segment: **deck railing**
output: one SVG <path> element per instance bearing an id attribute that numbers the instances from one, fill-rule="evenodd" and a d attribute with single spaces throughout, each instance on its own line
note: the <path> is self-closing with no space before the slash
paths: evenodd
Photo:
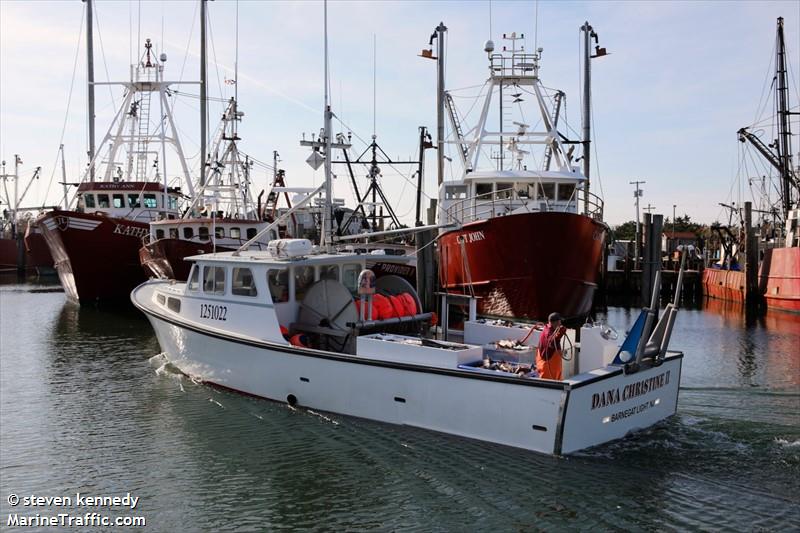
<path id="1" fill-rule="evenodd" d="M 582 213 L 599 221 L 603 221 L 603 211 L 604 203 L 602 199 L 593 193 L 581 193 L 579 196 L 577 188 L 569 200 L 533 199 L 518 196 L 517 191 L 512 187 L 478 195 L 460 200 L 449 206 L 446 211 L 448 223 L 466 224 L 474 221 L 503 216 L 516 212 L 546 212 L 550 211 L 561 212 Z M 584 201 L 588 209 L 583 212 Z M 588 194 L 588 202 L 584 195 Z"/>

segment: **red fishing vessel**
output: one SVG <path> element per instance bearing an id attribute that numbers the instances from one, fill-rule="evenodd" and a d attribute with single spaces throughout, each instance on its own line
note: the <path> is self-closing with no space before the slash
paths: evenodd
<path id="1" fill-rule="evenodd" d="M 774 105 L 759 106 L 760 109 L 776 109 L 777 115 L 766 120 L 759 120 L 758 124 L 770 123 L 774 125 L 774 140 L 766 142 L 749 130 L 763 128 L 763 126 L 741 128 L 738 133 L 740 142 L 753 147 L 775 171 L 774 186 L 768 186 L 765 181 L 758 199 L 756 212 L 760 214 L 758 293 L 768 308 L 785 311 L 800 312 L 800 180 L 798 176 L 800 172 L 792 162 L 793 149 L 790 117 L 798 115 L 790 110 L 783 25 L 783 18 L 778 18 L 777 25 L 774 87 Z M 721 260 L 704 271 L 703 282 L 705 294 L 714 298 L 738 301 L 745 301 L 745 274 L 737 268 L 736 235 L 727 232 Z M 780 191 L 776 199 L 770 195 L 773 190 Z M 738 208 L 733 208 L 734 213 L 740 214 Z"/>
<path id="2" fill-rule="evenodd" d="M 440 281 L 444 290 L 478 296 L 478 312 L 487 315 L 543 320 L 554 310 L 568 318 L 579 319 L 590 312 L 600 272 L 607 228 L 602 219 L 603 202 L 588 191 L 588 124 L 584 133 L 584 171 L 573 163 L 571 142 L 558 131 L 560 110 L 565 97 L 562 91 L 550 91 L 543 86 L 539 77 L 541 49 L 529 54 L 517 46 L 520 35 L 503 36 L 512 42 L 509 50 L 494 54 L 494 43 L 486 42 L 490 75 L 481 91 L 484 99 L 476 125 L 465 132 L 464 119 L 454 105 L 455 91 L 444 92 L 443 104 L 449 116 L 454 139 L 443 143 L 454 144 L 464 170 L 462 179 L 440 183 L 440 223 L 457 226 L 439 235 L 438 244 Z M 592 27 L 584 26 L 587 50 Z M 527 120 L 542 127 L 536 131 L 525 121 L 527 108 Z M 500 105 L 495 115 L 491 110 L 493 101 Z M 535 116 L 531 116 L 529 104 L 533 104 Z M 539 148 L 539 154 L 530 153 L 533 148 Z"/>
<path id="3" fill-rule="evenodd" d="M 131 81 L 118 84 L 126 88 L 123 102 L 88 167 L 85 176 L 77 190 L 74 209 L 54 210 L 40 217 L 37 221 L 53 257 L 59 277 L 68 297 L 81 303 L 92 303 L 100 301 L 127 301 L 131 289 L 147 279 L 137 256 L 141 244 L 148 235 L 150 221 L 179 217 L 178 203 L 182 197 L 180 188 L 168 186 L 166 166 L 168 161 L 183 174 L 183 181 L 192 189 L 189 173 L 172 115 L 169 88 L 174 83 L 163 80 L 163 64 L 166 60 L 166 54 L 155 57 L 148 38 L 139 63 L 131 68 Z M 166 159 L 168 145 L 174 158 Z M 150 116 L 151 104 L 154 108 L 153 122 Z"/>
<path id="4" fill-rule="evenodd" d="M 0 272 L 10 272 L 15 271 L 22 274 L 48 273 L 53 264 L 52 259 L 41 235 L 32 223 L 35 217 L 31 212 L 40 210 L 40 208 L 25 208 L 21 206 L 34 181 L 38 179 L 42 167 L 37 167 L 20 194 L 19 188 L 20 177 L 19 168 L 22 163 L 21 156 L 14 154 L 14 174 L 6 172 L 6 161 L 2 161 L 0 179 L 3 183 L 0 205 L 4 205 L 0 222 Z M 8 180 L 13 183 L 9 193 Z"/>
<path id="5" fill-rule="evenodd" d="M 147 279 L 139 261 L 138 250 L 150 231 L 147 221 L 166 216 L 176 216 L 179 191 L 170 188 L 166 191 L 156 182 L 87 182 L 79 186 L 77 196 L 77 208 L 73 210 L 54 210 L 40 217 L 37 222 L 52 255 L 62 285 L 69 298 L 84 303 L 103 301 L 125 300 L 133 288 Z"/>

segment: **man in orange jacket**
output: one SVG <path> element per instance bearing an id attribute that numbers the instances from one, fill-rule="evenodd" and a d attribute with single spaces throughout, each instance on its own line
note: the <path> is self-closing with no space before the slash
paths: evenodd
<path id="1" fill-rule="evenodd" d="M 561 339 L 566 332 L 566 328 L 561 325 L 562 319 L 558 313 L 551 313 L 548 318 L 548 323 L 543 330 L 540 336 L 536 358 L 536 365 L 537 371 L 540 377 L 548 379 L 562 380 L 562 362 Z"/>

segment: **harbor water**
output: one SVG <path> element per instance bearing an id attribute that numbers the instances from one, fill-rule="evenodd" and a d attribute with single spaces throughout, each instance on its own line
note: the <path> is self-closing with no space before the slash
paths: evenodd
<path id="1" fill-rule="evenodd" d="M 14 531 L 9 516 L 55 516 L 61 513 L 145 517 L 145 531 L 260 531 L 280 529 L 465 531 L 618 530 L 800 530 L 800 316 L 777 313 L 749 319 L 737 308 L 710 300 L 703 309 L 680 311 L 671 347 L 685 352 L 678 414 L 648 431 L 568 457 L 553 457 L 440 434 L 296 408 L 195 383 L 165 364 L 149 322 L 133 309 L 101 310 L 69 304 L 56 284 L 11 282 L 0 286 L 0 529 Z M 76 494 L 96 496 L 138 497 L 136 506 L 99 507 L 76 501 Z M 634 321 L 638 311 L 612 307 L 600 317 L 622 332 Z M 14 504 L 12 497 L 71 497 L 68 506 Z M 528 406 L 508 405 L 509 417 Z M 67 530 L 39 525 L 25 530 Z M 105 529 L 89 525 L 75 530 L 88 531 Z"/>

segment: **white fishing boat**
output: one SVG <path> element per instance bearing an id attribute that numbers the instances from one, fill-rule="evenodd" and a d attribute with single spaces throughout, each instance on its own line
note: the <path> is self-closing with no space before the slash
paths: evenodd
<path id="1" fill-rule="evenodd" d="M 654 309 L 644 312 L 621 349 L 601 325 L 585 325 L 580 332 L 582 342 L 573 359 L 574 374 L 558 382 L 516 372 L 527 367 L 507 356 L 510 372 L 487 369 L 485 359 L 497 354 L 495 341 L 524 336 L 530 330 L 481 323 L 473 319 L 466 323 L 462 343 L 442 341 L 430 335 L 432 314 L 421 312 L 414 288 L 396 275 L 378 279 L 376 292 L 385 296 L 410 295 L 416 303 L 412 313 L 369 319 L 369 297 L 361 300 L 361 314 L 354 300 L 360 275 L 375 257 L 368 254 L 314 253 L 309 240 L 276 240 L 268 251 L 230 252 L 196 256 L 187 283 L 151 280 L 132 291 L 132 302 L 149 318 L 168 361 L 186 374 L 203 382 L 297 406 L 432 430 L 552 454 L 566 454 L 626 436 L 630 432 L 651 426 L 676 412 L 683 354 L 666 350 L 677 307 L 670 303 L 657 326 L 653 328 Z M 406 261 L 406 257 L 380 257 L 384 260 Z M 536 343 L 537 335 L 530 335 L 527 343 Z"/>

